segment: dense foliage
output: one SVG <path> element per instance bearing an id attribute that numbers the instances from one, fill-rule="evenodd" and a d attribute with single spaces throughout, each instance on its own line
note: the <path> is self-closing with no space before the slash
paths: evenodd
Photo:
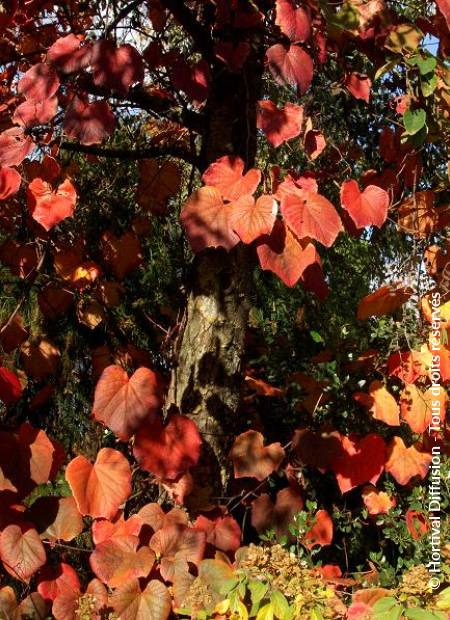
<path id="1" fill-rule="evenodd" d="M 0 3 L 0 277 L 0 618 L 164 620 L 175 617 L 273 620 L 343 618 L 351 620 L 447 620 L 450 616 L 450 568 L 448 383 L 450 379 L 450 307 L 448 146 L 450 126 L 450 2 L 370 0 L 147 0 L 51 3 L 44 0 L 17 0 Z M 438 547 L 439 571 L 429 571 Z"/>

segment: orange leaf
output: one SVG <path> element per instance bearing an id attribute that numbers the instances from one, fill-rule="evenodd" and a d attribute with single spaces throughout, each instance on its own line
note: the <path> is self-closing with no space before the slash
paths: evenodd
<path id="1" fill-rule="evenodd" d="M 91 567 L 94 573 L 102 582 L 111 587 L 117 587 L 131 579 L 139 578 L 148 576 L 152 568 L 156 558 L 154 552 L 145 546 L 138 549 L 139 541 L 138 537 L 132 535 L 109 538 L 96 546 L 89 559 Z"/>
<path id="2" fill-rule="evenodd" d="M 399 408 L 397 402 L 390 392 L 385 387 L 381 381 L 377 380 L 371 382 L 369 389 L 369 394 L 357 393 L 353 394 L 353 398 L 369 409 L 374 419 L 382 421 L 391 426 L 397 426 L 400 424 L 399 413 Z"/>
<path id="3" fill-rule="evenodd" d="M 268 195 L 262 195 L 255 201 L 251 195 L 246 195 L 229 204 L 229 225 L 239 236 L 244 243 L 248 244 L 263 235 L 269 235 L 273 228 L 275 222 L 277 210 L 277 204 L 273 197 Z"/>
<path id="4" fill-rule="evenodd" d="M 108 266 L 120 281 L 142 264 L 143 258 L 140 240 L 134 232 L 129 231 L 118 237 L 111 231 L 106 231 L 102 236 L 101 241 L 104 259 Z"/>
<path id="5" fill-rule="evenodd" d="M 244 174 L 244 162 L 238 157 L 223 156 L 211 164 L 203 174 L 202 179 L 205 185 L 217 188 L 224 199 L 234 201 L 245 195 L 253 194 L 256 190 L 261 178 L 261 172 L 257 169 L 251 169 Z"/>
<path id="6" fill-rule="evenodd" d="M 118 617 L 122 620 L 165 620 L 169 617 L 171 610 L 171 596 L 166 586 L 160 580 L 151 580 L 142 591 L 139 580 L 132 580 L 123 584 L 115 590 L 110 600 L 112 606 Z"/>
<path id="7" fill-rule="evenodd" d="M 428 190 L 426 191 L 416 192 L 410 197 L 400 204 L 398 208 L 398 225 L 402 231 L 421 239 L 426 237 L 436 229 L 438 223 L 439 217 L 438 213 L 434 206 L 435 200 L 435 195 L 433 191 Z"/>
<path id="8" fill-rule="evenodd" d="M 193 251 L 198 252 L 208 247 L 222 247 L 229 251 L 239 242 L 239 238 L 232 228 L 230 223 L 231 209 L 230 203 L 224 203 L 220 191 L 216 187 L 204 186 L 193 192 L 186 202 L 181 213 L 181 220 Z"/>
<path id="9" fill-rule="evenodd" d="M 39 532 L 41 539 L 45 540 L 56 541 L 61 540 L 66 541 L 70 541 L 77 537 L 83 531 L 84 527 L 83 521 L 73 497 L 56 497 L 40 497 L 34 502 L 29 510 L 30 518 L 37 528 Z"/>
<path id="10" fill-rule="evenodd" d="M 420 452 L 412 445 L 407 448 L 401 438 L 396 436 L 392 438 L 387 450 L 387 460 L 385 464 L 385 468 L 395 479 L 400 485 L 406 485 L 413 477 L 418 476 L 423 479 L 427 475 L 431 459 L 431 455 L 426 453 Z"/>
<path id="11" fill-rule="evenodd" d="M 370 515 L 387 514 L 391 508 L 396 507 L 396 502 L 395 498 L 391 498 L 386 492 L 378 491 L 375 486 L 367 485 L 362 490 L 362 495 L 364 503 Z"/>
<path id="12" fill-rule="evenodd" d="M 276 274 L 287 286 L 291 287 L 296 284 L 308 267 L 315 265 L 319 265 L 320 258 L 314 245 L 308 242 L 300 242 L 286 225 L 281 220 L 276 220 L 271 235 L 266 237 L 262 237 L 257 246 L 257 252 L 262 270 L 269 270 Z"/>
<path id="13" fill-rule="evenodd" d="M 411 297 L 412 293 L 411 289 L 404 287 L 395 287 L 391 285 L 385 285 L 363 298 L 358 305 L 357 316 L 358 320 L 364 320 L 372 316 L 382 316 L 388 314 L 392 314 L 395 310 L 401 306 Z"/>
<path id="14" fill-rule="evenodd" d="M 334 242 L 338 236 L 339 232 L 343 231 L 342 223 L 339 216 L 331 202 L 323 196 L 315 192 L 302 189 L 297 189 L 284 195 L 281 200 L 281 211 L 286 223 L 299 239 L 310 238 L 317 240 L 325 246 L 330 247 Z"/>
<path id="15" fill-rule="evenodd" d="M 206 533 L 181 524 L 174 524 L 165 527 L 157 531 L 152 537 L 149 544 L 150 548 L 155 552 L 160 559 L 160 571 L 163 578 L 167 581 L 173 581 L 174 571 L 174 564 L 176 560 L 182 559 L 198 566 L 204 555 L 206 540 Z"/>
<path id="16" fill-rule="evenodd" d="M 32 526 L 25 524 L 19 525 L 13 524 L 7 526 L 2 532 L 0 538 L 0 557 L 7 572 L 15 578 L 27 583 L 33 574 L 46 563 L 46 555 L 45 550 L 37 532 Z"/>
<path id="17" fill-rule="evenodd" d="M 310 549 L 316 545 L 323 546 L 331 544 L 333 537 L 333 522 L 329 514 L 326 510 L 318 510 L 315 516 L 315 522 L 309 530 L 307 531 L 303 540 L 303 544 Z"/>
<path id="18" fill-rule="evenodd" d="M 124 369 L 116 365 L 111 365 L 104 370 L 96 386 L 92 414 L 94 418 L 107 426 L 120 440 L 127 441 L 141 427 L 144 422 L 153 422 L 163 403 L 162 392 L 162 382 L 158 375 L 148 368 L 140 367 L 130 378 Z"/>
<path id="19" fill-rule="evenodd" d="M 128 461 L 120 452 L 110 448 L 102 448 L 98 453 L 94 466 L 83 456 L 78 456 L 69 463 L 66 469 L 66 479 L 71 489 L 81 515 L 87 515 L 97 518 L 103 517 L 109 519 L 113 518 L 121 505 L 129 496 L 131 492 L 131 471 Z"/>
<path id="20" fill-rule="evenodd" d="M 239 435 L 236 439 L 230 451 L 230 457 L 233 462 L 235 478 L 252 477 L 262 481 L 274 471 L 277 471 L 285 457 L 285 452 L 280 443 L 274 443 L 264 447 L 264 439 L 261 433 L 251 430 Z"/>
<path id="21" fill-rule="evenodd" d="M 414 385 L 407 385 L 403 391 L 400 398 L 400 406 L 402 418 L 407 422 L 413 432 L 418 433 L 424 433 L 430 425 L 439 427 L 441 422 L 445 420 L 446 410 L 448 399 L 445 389 L 441 386 L 432 387 L 423 392 Z M 438 390 L 438 394 L 436 396 L 436 390 Z"/>
<path id="22" fill-rule="evenodd" d="M 303 509 L 304 502 L 301 496 L 296 490 L 291 487 L 287 487 L 277 492 L 275 505 L 268 494 L 264 493 L 251 502 L 251 523 L 258 533 L 262 534 L 270 529 L 274 529 L 277 537 L 286 536 L 290 536 L 289 527 L 293 520 L 295 515 Z"/>
<path id="23" fill-rule="evenodd" d="M 136 196 L 136 200 L 140 207 L 145 211 L 149 211 L 155 214 L 160 214 L 164 213 L 168 199 L 177 194 L 180 188 L 181 182 L 181 175 L 179 167 L 172 161 L 166 160 L 159 164 L 157 160 L 153 159 L 140 161 L 138 166 L 139 172 L 139 181 Z"/>

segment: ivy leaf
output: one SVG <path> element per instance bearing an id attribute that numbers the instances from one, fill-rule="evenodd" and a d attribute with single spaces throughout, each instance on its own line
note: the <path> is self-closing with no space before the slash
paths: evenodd
<path id="1" fill-rule="evenodd" d="M 423 129 L 426 125 L 426 111 L 420 108 L 418 109 L 409 109 L 405 113 L 403 117 L 405 132 L 409 135 L 414 135 Z"/>

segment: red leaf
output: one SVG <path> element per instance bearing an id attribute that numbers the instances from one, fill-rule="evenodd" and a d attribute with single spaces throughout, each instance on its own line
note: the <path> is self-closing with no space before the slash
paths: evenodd
<path id="1" fill-rule="evenodd" d="M 300 240 L 307 237 L 315 239 L 327 247 L 331 246 L 340 232 L 343 231 L 342 223 L 333 205 L 324 196 L 307 190 L 297 189 L 294 193 L 290 193 L 282 197 L 281 202 L 281 212 L 287 224 Z"/>
<path id="2" fill-rule="evenodd" d="M 102 448 L 98 453 L 94 466 L 83 456 L 78 456 L 69 463 L 66 469 L 66 479 L 71 489 L 81 515 L 88 515 L 94 518 L 105 518 L 110 519 L 114 517 L 120 506 L 129 496 L 131 492 L 131 470 L 127 459 L 119 452 L 110 448 Z"/>
<path id="3" fill-rule="evenodd" d="M 174 87 L 178 90 L 182 90 L 193 104 L 198 107 L 205 101 L 208 95 L 209 85 L 209 65 L 205 60 L 201 60 L 193 65 L 189 65 L 183 60 L 176 62 L 171 71 L 171 77 Z"/>
<path id="4" fill-rule="evenodd" d="M 174 524 L 161 529 L 152 536 L 149 544 L 151 549 L 161 558 L 160 571 L 163 578 L 167 581 L 173 581 L 175 560 L 182 559 L 187 562 L 191 562 L 197 566 L 203 558 L 206 544 L 206 536 L 204 532 L 184 525 Z"/>
<path id="5" fill-rule="evenodd" d="M 141 468 L 151 472 L 162 479 L 174 480 L 188 469 L 197 464 L 200 453 L 200 448 L 202 441 L 195 422 L 186 417 L 179 414 L 172 414 L 165 427 L 159 417 L 150 425 L 143 427 L 136 435 L 133 453 Z"/>
<path id="6" fill-rule="evenodd" d="M 270 236 L 262 238 L 257 247 L 257 252 L 262 270 L 269 270 L 276 274 L 287 286 L 291 287 L 295 285 L 307 268 L 319 260 L 316 249 L 312 243 L 301 242 L 297 240 L 288 227 L 280 220 L 276 220 L 273 230 Z"/>
<path id="7" fill-rule="evenodd" d="M 240 41 L 236 46 L 230 41 L 219 41 L 214 48 L 215 56 L 225 64 L 230 71 L 237 72 L 243 67 L 250 51 L 250 45 L 244 41 Z"/>
<path id="8" fill-rule="evenodd" d="M 384 441 L 378 434 L 370 434 L 360 439 L 352 435 L 343 437 L 341 443 L 341 450 L 336 454 L 332 460 L 331 467 L 335 474 L 340 489 L 343 494 L 358 486 L 368 482 L 375 484 L 383 471 L 386 455 L 386 449 Z"/>
<path id="9" fill-rule="evenodd" d="M 100 143 L 114 132 L 116 120 L 107 101 L 98 101 L 91 103 L 86 99 L 79 96 L 75 96 L 66 110 L 63 126 L 65 132 L 67 136 L 80 142 L 80 144 L 89 145 Z"/>
<path id="10" fill-rule="evenodd" d="M 148 583 L 142 591 L 139 580 L 133 580 L 123 584 L 115 590 L 110 600 L 112 606 L 118 617 L 122 620 L 167 620 L 171 612 L 172 602 L 170 594 L 165 585 L 160 580 L 153 580 Z"/>
<path id="11" fill-rule="evenodd" d="M 319 157 L 326 147 L 326 140 L 324 136 L 320 131 L 311 129 L 309 130 L 305 129 L 304 147 L 305 151 L 308 157 L 313 161 Z M 316 187 L 314 191 L 318 191 Z"/>
<path id="12" fill-rule="evenodd" d="M 396 351 L 389 356 L 387 363 L 387 371 L 389 376 L 397 376 L 404 384 L 412 384 L 421 376 L 426 375 L 425 361 L 424 360 L 421 352 L 412 350 L 414 351 Z"/>
<path id="13" fill-rule="evenodd" d="M 230 203 L 229 224 L 244 243 L 248 244 L 263 235 L 271 233 L 275 222 L 278 207 L 276 202 L 272 196 L 263 194 L 255 201 L 251 195 L 243 196 L 234 202 Z"/>
<path id="14" fill-rule="evenodd" d="M 287 85 L 296 86 L 302 96 L 309 88 L 311 84 L 313 76 L 313 63 L 311 58 L 308 53 L 298 46 L 292 45 L 287 49 L 281 44 L 275 44 L 267 50 L 266 55 L 268 66 L 276 82 L 282 85 Z"/>
<path id="15" fill-rule="evenodd" d="M 287 487 L 278 492 L 274 505 L 268 494 L 263 493 L 252 502 L 251 507 L 251 524 L 260 535 L 270 529 L 274 529 L 277 537 L 290 536 L 289 527 L 293 520 L 295 515 L 303 509 L 303 500 L 300 494 L 291 487 Z"/>
<path id="16" fill-rule="evenodd" d="M 148 576 L 152 568 L 156 558 L 154 552 L 147 547 L 142 547 L 138 550 L 139 540 L 137 536 L 130 535 L 110 538 L 97 545 L 89 559 L 91 567 L 94 573 L 102 582 L 111 587 L 116 587 L 132 579 Z"/>
<path id="17" fill-rule="evenodd" d="M 22 387 L 16 374 L 5 367 L 0 367 L 0 398 L 7 406 L 20 399 L 22 392 Z"/>
<path id="18" fill-rule="evenodd" d="M 290 103 L 286 103 L 284 108 L 280 109 L 270 100 L 262 100 L 258 102 L 257 127 L 262 130 L 271 144 L 276 148 L 285 142 L 300 135 L 303 121 L 303 107 Z"/>
<path id="19" fill-rule="evenodd" d="M 59 79 L 54 69 L 49 65 L 45 63 L 38 63 L 31 67 L 20 80 L 18 84 L 18 93 L 22 95 L 28 100 L 39 102 L 53 97 L 57 91 L 60 85 Z"/>
<path id="20" fill-rule="evenodd" d="M 432 458 L 430 454 L 421 452 L 416 449 L 413 444 L 407 448 L 403 441 L 400 437 L 394 436 L 388 446 L 387 460 L 385 467 L 386 471 L 390 473 L 400 485 L 406 485 L 414 476 L 419 476 L 423 479 L 427 475 L 430 463 Z"/>
<path id="21" fill-rule="evenodd" d="M 19 525 L 13 524 L 7 526 L 2 532 L 0 538 L 0 556 L 6 570 L 11 575 L 16 579 L 26 582 L 46 563 L 46 553 L 38 534 L 36 530 L 30 525 L 25 524 Z"/>
<path id="22" fill-rule="evenodd" d="M 29 185 L 27 189 L 27 199 L 28 207 L 33 218 L 37 222 L 42 225 L 44 229 L 48 231 L 67 217 L 71 217 L 74 211 L 77 198 L 76 190 L 69 179 L 60 184 L 56 190 L 52 190 L 51 185 L 39 178 L 35 178 Z"/>
<path id="23" fill-rule="evenodd" d="M 406 525 L 409 532 L 414 540 L 418 540 L 424 536 L 429 530 L 429 526 L 425 515 L 421 512 L 414 510 L 409 509 L 406 513 L 405 516 Z"/>
<path id="24" fill-rule="evenodd" d="M 260 481 L 269 476 L 272 472 L 277 471 L 285 457 L 285 452 L 279 442 L 264 446 L 264 439 L 262 434 L 253 430 L 249 430 L 239 435 L 235 440 L 229 455 L 233 463 L 235 478 L 252 477 Z"/>
<path id="25" fill-rule="evenodd" d="M 53 601 L 60 595 L 66 591 L 76 591 L 80 589 L 80 584 L 77 573 L 69 564 L 62 563 L 52 566 L 45 566 L 39 573 L 37 577 L 37 589 L 44 600 Z"/>
<path id="26" fill-rule="evenodd" d="M 134 47 L 128 44 L 117 47 L 111 40 L 100 40 L 95 43 L 92 49 L 91 63 L 93 70 L 93 80 L 96 85 L 105 88 L 117 91 L 123 94 L 128 93 L 129 89 L 133 84 L 142 82 L 144 78 L 144 65 L 142 57 Z"/>
<path id="27" fill-rule="evenodd" d="M 230 223 L 231 210 L 229 203 L 225 204 L 218 189 L 214 187 L 204 186 L 193 192 L 186 202 L 181 213 L 181 219 L 193 251 L 198 252 L 208 247 L 222 247 L 229 251 L 239 242 L 239 237 L 232 229 Z"/>
<path id="28" fill-rule="evenodd" d="M 221 192 L 223 198 L 229 200 L 233 201 L 238 199 L 242 196 L 254 193 L 261 179 L 261 174 L 260 170 L 252 168 L 244 174 L 244 162 L 238 157 L 223 156 L 209 166 L 202 176 L 202 179 L 205 184 L 216 188 Z"/>
<path id="29" fill-rule="evenodd" d="M 389 204 L 390 200 L 388 192 L 378 186 L 372 185 L 368 186 L 361 192 L 355 180 L 344 181 L 341 187 L 341 202 L 342 206 L 349 214 L 357 228 L 361 228 L 374 225 L 379 228 L 383 225 L 387 218 Z"/>
<path id="30" fill-rule="evenodd" d="M 20 104 L 16 109 L 11 120 L 16 124 L 26 128 L 30 128 L 39 125 L 44 125 L 48 123 L 53 119 L 57 112 L 58 104 L 57 96 L 52 98 L 39 101 L 28 100 Z"/>
<path id="31" fill-rule="evenodd" d="M 67 74 L 77 72 L 89 65 L 91 57 L 92 48 L 89 46 L 80 47 L 81 41 L 80 35 L 69 34 L 68 36 L 58 38 L 47 51 L 47 60 L 60 71 Z"/>
<path id="32" fill-rule="evenodd" d="M 1 325 L 0 338 L 0 342 L 3 349 L 8 354 L 21 345 L 28 337 L 28 333 L 23 324 L 23 319 L 17 312 L 12 319 Z"/>
<path id="33" fill-rule="evenodd" d="M 315 522 L 312 526 L 306 533 L 302 542 L 306 547 L 310 549 L 317 545 L 322 546 L 329 545 L 332 543 L 333 535 L 333 522 L 329 514 L 326 510 L 318 510 L 315 516 Z"/>
<path id="34" fill-rule="evenodd" d="M 234 552 L 240 547 L 241 539 L 241 530 L 236 520 L 230 516 L 220 516 L 211 519 L 201 514 L 196 520 L 194 524 L 195 529 L 205 532 L 206 536 L 206 542 L 212 545 L 216 548 L 225 552 L 231 551 Z"/>
<path id="35" fill-rule="evenodd" d="M 154 421 L 157 414 L 163 403 L 161 379 L 156 373 L 146 367 L 141 367 L 130 377 L 121 366 L 111 365 L 104 370 L 96 386 L 92 415 L 96 420 L 106 425 L 120 440 L 127 441 L 145 422 L 150 423 Z"/>
<path id="36" fill-rule="evenodd" d="M 369 102 L 372 83 L 370 79 L 367 76 L 356 73 L 349 73 L 345 78 L 344 84 L 347 89 L 356 99 L 360 99 Z"/>
<path id="37" fill-rule="evenodd" d="M 26 136 L 21 128 L 17 127 L 13 127 L 0 133 L 0 164 L 7 166 L 15 166 L 20 165 L 25 158 L 34 150 L 35 144 L 30 136 Z"/>
<path id="38" fill-rule="evenodd" d="M 57 443 L 50 440 L 43 430 L 34 429 L 29 423 L 23 423 L 16 434 L 5 432 L 0 433 L 0 489 L 13 491 L 25 496 L 37 485 L 46 483 L 55 476 L 64 458 L 61 447 Z"/>
<path id="39" fill-rule="evenodd" d="M 21 175 L 14 169 L 7 166 L 0 166 L 0 200 L 4 200 L 17 193 L 19 190 L 21 183 Z"/>
<path id="40" fill-rule="evenodd" d="M 293 42 L 304 42 L 309 39 L 311 32 L 311 20 L 306 10 L 302 7 L 296 8 L 295 3 L 291 0 L 276 0 L 276 19 L 275 23 L 279 26 L 282 32 Z"/>
<path id="41" fill-rule="evenodd" d="M 450 0 L 436 0 L 436 3 L 440 11 L 446 20 L 447 26 L 450 31 Z"/>

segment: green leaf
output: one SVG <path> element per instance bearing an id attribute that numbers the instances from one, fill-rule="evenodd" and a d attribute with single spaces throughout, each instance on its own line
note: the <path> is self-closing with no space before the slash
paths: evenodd
<path id="1" fill-rule="evenodd" d="M 310 335 L 314 342 L 319 343 L 323 343 L 324 341 L 321 335 L 316 331 L 310 331 Z"/>
<path id="2" fill-rule="evenodd" d="M 417 64 L 421 75 L 426 75 L 434 71 L 436 67 L 437 63 L 436 57 L 431 56 L 425 57 L 427 58 L 419 57 Z"/>
<path id="3" fill-rule="evenodd" d="M 411 620 L 446 620 L 445 614 L 438 612 L 432 612 L 421 609 L 411 608 L 404 612 L 405 617 Z"/>
<path id="4" fill-rule="evenodd" d="M 450 610 L 450 587 L 448 587 L 441 591 L 438 595 L 436 601 L 436 606 L 440 609 L 446 610 Z"/>
<path id="5" fill-rule="evenodd" d="M 266 594 L 268 590 L 268 584 L 264 582 L 260 581 L 253 580 L 248 583 L 248 588 L 250 592 L 251 600 L 253 604 L 257 604 L 263 599 Z"/>
<path id="6" fill-rule="evenodd" d="M 236 587 L 239 582 L 234 573 L 233 569 L 223 561 L 208 559 L 201 562 L 199 570 L 199 575 L 204 582 L 214 591 L 222 595 L 228 594 L 232 589 Z"/>
<path id="7" fill-rule="evenodd" d="M 374 620 L 400 620 L 403 611 L 403 607 L 399 605 L 394 597 L 385 597 L 378 600 L 373 607 Z"/>
<path id="8" fill-rule="evenodd" d="M 344 2 L 342 6 L 338 12 L 330 17 L 330 23 L 334 26 L 341 29 L 346 30 L 353 30 L 358 28 L 359 24 L 359 15 L 357 11 L 354 6 L 347 2 Z"/>
<path id="9" fill-rule="evenodd" d="M 269 604 L 264 605 L 259 611 L 256 617 L 256 620 L 273 620 L 274 616 L 273 607 L 271 603 L 267 603 Z"/>
<path id="10" fill-rule="evenodd" d="M 310 617 L 311 620 L 324 620 L 322 612 L 316 606 L 316 608 L 312 610 Z"/>
<path id="11" fill-rule="evenodd" d="M 286 598 L 282 593 L 278 591 L 273 591 L 270 597 L 270 601 L 272 605 L 274 616 L 280 620 L 287 620 L 290 616 L 290 609 L 289 604 Z"/>
<path id="12" fill-rule="evenodd" d="M 421 80 L 421 87 L 422 93 L 424 97 L 428 97 L 433 94 L 437 86 L 438 82 L 437 76 L 433 73 L 428 76 L 428 77 Z"/>
<path id="13" fill-rule="evenodd" d="M 405 130 L 408 135 L 414 135 L 424 128 L 426 124 L 426 114 L 425 110 L 421 109 L 409 109 L 404 113 L 403 119 Z"/>

